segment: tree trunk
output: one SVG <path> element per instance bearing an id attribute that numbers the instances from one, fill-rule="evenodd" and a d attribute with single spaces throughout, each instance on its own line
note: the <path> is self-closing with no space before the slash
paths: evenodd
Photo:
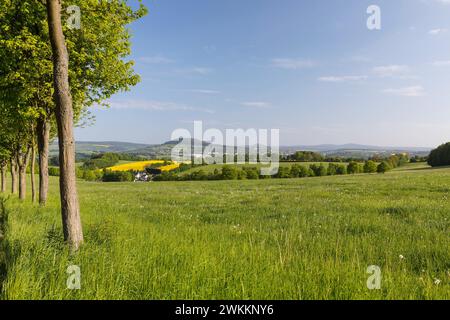
<path id="1" fill-rule="evenodd" d="M 72 250 L 77 250 L 83 241 L 83 236 L 76 185 L 75 148 L 73 129 L 73 107 L 69 84 L 68 71 L 68 67 L 69 59 L 62 28 L 61 15 L 61 4 L 60 0 L 47 0 L 47 10 L 50 40 L 52 47 L 53 61 L 54 87 L 55 91 L 54 95 L 56 107 L 56 117 L 58 128 L 60 170 L 60 187 L 62 218 L 64 238 Z"/>
<path id="2" fill-rule="evenodd" d="M 36 150 L 34 142 L 33 141 L 31 148 L 31 159 L 30 174 L 31 178 L 32 198 L 32 202 L 35 203 L 36 201 L 36 193 L 35 174 Z"/>
<path id="3" fill-rule="evenodd" d="M 6 192 L 6 175 L 7 167 L 6 163 L 2 163 L 1 166 L 0 171 L 1 169 L 1 192 L 4 193 Z"/>
<path id="4" fill-rule="evenodd" d="M 39 203 L 41 206 L 45 206 L 47 201 L 48 190 L 49 184 L 48 163 L 49 159 L 49 151 L 50 129 L 50 121 L 44 118 L 38 120 L 37 129 L 38 152 L 39 154 Z"/>
<path id="5" fill-rule="evenodd" d="M 17 162 L 18 163 L 19 171 L 19 199 L 23 201 L 26 197 L 26 170 L 28 166 L 30 155 L 30 148 L 28 148 L 25 154 L 19 154 Z"/>
<path id="6" fill-rule="evenodd" d="M 17 194 L 18 190 L 18 184 L 17 168 L 17 164 L 13 156 L 10 161 L 11 179 L 11 193 L 13 194 Z"/>

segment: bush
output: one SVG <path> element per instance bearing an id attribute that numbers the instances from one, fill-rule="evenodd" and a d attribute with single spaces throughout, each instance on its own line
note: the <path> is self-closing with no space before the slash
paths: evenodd
<path id="1" fill-rule="evenodd" d="M 331 162 L 328 166 L 327 173 L 329 175 L 336 175 L 337 173 L 338 166 L 336 164 L 332 163 Z"/>
<path id="2" fill-rule="evenodd" d="M 431 152 L 428 158 L 428 164 L 433 167 L 442 166 L 446 166 L 450 165 L 450 142 L 449 142 L 445 144 L 444 144 L 433 150 Z"/>
<path id="3" fill-rule="evenodd" d="M 339 175 L 343 175 L 347 174 L 347 167 L 344 165 L 338 165 L 336 168 L 336 174 Z"/>
<path id="4" fill-rule="evenodd" d="M 132 182 L 136 179 L 135 178 L 134 174 L 131 172 L 119 172 L 105 171 L 103 175 L 102 180 L 104 182 Z"/>
<path id="5" fill-rule="evenodd" d="M 171 172 L 163 172 L 162 174 L 158 175 L 156 175 L 153 179 L 153 181 L 175 181 L 179 180 L 178 176 L 175 173 Z"/>
<path id="6" fill-rule="evenodd" d="M 260 178 L 259 177 L 259 175 L 260 171 L 255 167 L 244 167 L 243 171 L 244 170 L 245 171 L 247 179 L 252 179 L 252 180 Z"/>
<path id="7" fill-rule="evenodd" d="M 310 169 L 314 172 L 314 176 L 320 177 L 321 176 L 326 176 L 328 172 L 326 167 L 322 164 L 318 165 L 316 164 L 314 164 L 310 166 Z"/>
<path id="8" fill-rule="evenodd" d="M 222 175 L 222 180 L 236 180 L 238 177 L 238 171 L 236 167 L 228 165 L 226 165 L 222 167 L 222 172 L 221 177 Z"/>
<path id="9" fill-rule="evenodd" d="M 384 161 L 378 165 L 377 170 L 378 173 L 383 174 L 390 170 L 392 169 L 390 168 L 392 168 L 388 162 Z"/>
<path id="10" fill-rule="evenodd" d="M 286 166 L 280 166 L 278 172 L 275 176 L 277 178 L 281 178 L 285 179 L 287 178 L 291 178 L 291 168 L 290 168 Z"/>
<path id="11" fill-rule="evenodd" d="M 360 166 L 357 162 L 353 161 L 349 163 L 347 167 L 347 173 L 350 174 L 356 174 L 361 172 L 361 170 Z"/>
<path id="12" fill-rule="evenodd" d="M 367 160 L 364 166 L 364 173 L 376 173 L 377 171 L 377 163 L 371 160 L 368 161 Z"/>
<path id="13" fill-rule="evenodd" d="M 56 167 L 49 167 L 49 176 L 59 176 L 60 174 L 60 169 Z"/>
<path id="14" fill-rule="evenodd" d="M 199 181 L 209 180 L 209 176 L 206 174 L 204 170 L 193 171 L 190 175 L 187 176 L 188 180 Z"/>

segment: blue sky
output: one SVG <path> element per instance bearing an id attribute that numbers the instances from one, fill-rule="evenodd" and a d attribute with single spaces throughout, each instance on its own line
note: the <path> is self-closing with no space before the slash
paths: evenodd
<path id="1" fill-rule="evenodd" d="M 93 126 L 75 130 L 79 141 L 123 141 L 147 143 L 159 143 L 169 140 L 172 131 L 178 128 L 192 129 L 194 120 L 201 120 L 207 128 L 247 128 L 280 129 L 281 145 L 358 143 L 391 146 L 436 146 L 450 139 L 450 0 L 221 0 L 157 0 L 145 1 L 150 13 L 140 21 L 130 26 L 133 34 L 133 56 L 136 71 L 142 76 L 142 82 L 129 92 L 118 94 L 110 99 L 111 109 L 92 108 L 96 121 Z M 366 25 L 368 6 L 373 4 L 381 8 L 382 30 L 369 31 Z"/>

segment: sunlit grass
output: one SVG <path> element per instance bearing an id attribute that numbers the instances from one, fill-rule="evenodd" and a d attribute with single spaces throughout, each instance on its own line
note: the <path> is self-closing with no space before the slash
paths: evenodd
<path id="1" fill-rule="evenodd" d="M 47 208 L 40 208 L 10 198 L 7 203 L 8 218 L 7 241 L 3 243 L 7 256 L 8 269 L 1 297 L 5 299 L 450 299 L 450 253 L 449 249 L 450 213 L 450 169 L 438 170 L 416 170 L 392 172 L 385 175 L 364 175 L 280 180 L 137 183 L 97 183 L 79 182 L 79 187 L 86 244 L 76 256 L 70 256 L 61 244 L 61 226 L 57 194 L 57 180 L 52 179 L 50 200 Z M 82 274 L 82 290 L 74 291 L 66 289 L 67 267 L 73 264 L 80 265 Z M 379 265 L 382 271 L 382 290 L 367 290 L 368 265 Z"/>

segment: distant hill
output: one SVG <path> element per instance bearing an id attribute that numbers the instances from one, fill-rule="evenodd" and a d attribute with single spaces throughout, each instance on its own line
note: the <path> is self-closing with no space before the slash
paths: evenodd
<path id="1" fill-rule="evenodd" d="M 366 145 L 354 144 L 345 144 L 341 145 L 328 144 L 309 146 L 304 145 L 283 147 L 279 147 L 282 154 L 289 154 L 298 151 L 311 151 L 321 153 L 326 156 L 333 157 L 356 158 L 369 158 L 375 155 L 385 156 L 395 153 L 407 153 L 413 156 L 417 155 L 420 156 L 427 156 L 431 150 L 431 148 L 419 147 L 387 147 Z"/>
<path id="2" fill-rule="evenodd" d="M 419 155 L 424 156 L 428 155 L 431 150 L 430 148 L 412 147 L 387 147 L 366 145 L 354 144 L 346 144 L 340 145 L 327 144 L 317 145 L 280 146 L 280 154 L 288 154 L 297 151 L 312 151 L 321 153 L 327 156 L 329 156 L 368 158 L 374 155 L 388 155 L 394 153 L 408 153 L 412 155 Z M 76 151 L 78 155 L 84 156 L 88 156 L 94 153 L 112 152 L 125 153 L 142 156 L 150 158 L 159 158 L 170 157 L 172 148 L 180 141 L 168 141 L 162 144 L 144 144 L 123 142 L 111 141 L 96 142 L 90 141 L 78 141 L 76 144 Z M 58 147 L 55 141 L 50 148 L 51 155 L 56 155 L 58 151 Z M 204 147 L 210 144 L 207 142 L 202 142 Z M 192 146 L 195 140 L 191 140 Z"/>
<path id="3" fill-rule="evenodd" d="M 418 147 L 387 147 L 367 145 L 355 144 L 345 144 L 341 145 L 327 144 L 323 144 L 321 145 L 315 145 L 311 146 L 305 145 L 293 146 L 289 146 L 281 147 L 282 150 L 289 151 L 301 150 L 308 151 L 327 152 L 331 152 L 341 150 L 362 150 L 385 151 L 397 151 L 399 150 L 419 152 L 428 152 L 432 150 L 430 148 Z"/>
<path id="4" fill-rule="evenodd" d="M 115 141 L 99 142 L 77 141 L 76 144 L 76 152 L 79 154 L 84 154 L 88 155 L 93 153 L 114 152 L 120 153 L 138 149 L 150 146 L 146 144 L 142 144 L 123 142 L 113 142 Z M 57 142 L 53 142 L 50 146 L 50 154 L 55 156 L 58 152 L 58 146 Z"/>

